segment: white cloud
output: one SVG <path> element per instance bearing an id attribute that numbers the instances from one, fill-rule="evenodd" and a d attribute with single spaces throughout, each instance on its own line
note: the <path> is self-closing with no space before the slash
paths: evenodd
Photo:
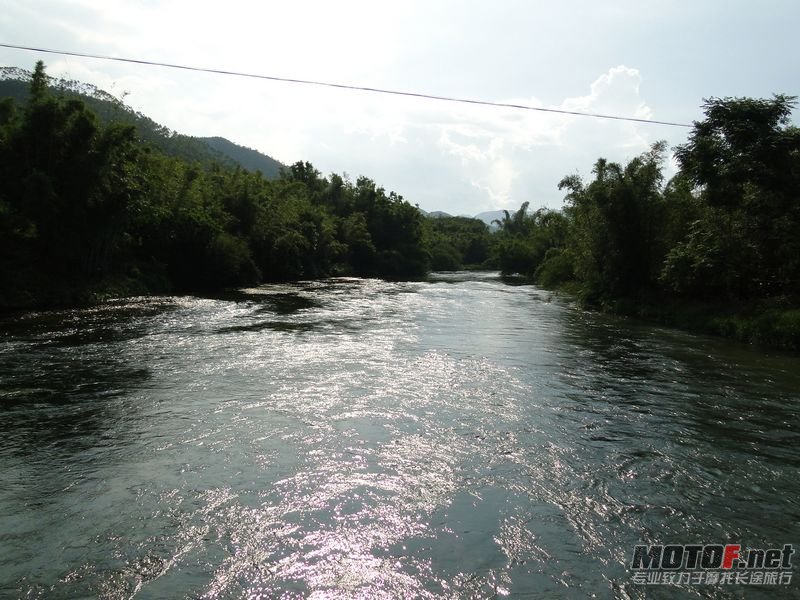
<path id="1" fill-rule="evenodd" d="M 477 98 L 560 109 L 687 121 L 700 116 L 698 107 L 703 96 L 728 93 L 756 95 L 786 89 L 798 55 L 783 51 L 795 42 L 789 14 L 798 15 L 797 5 L 786 2 L 782 16 L 772 16 L 754 6 L 750 16 L 722 10 L 721 0 L 698 3 L 687 0 L 644 7 L 616 0 L 577 13 L 570 3 L 507 2 L 501 12 L 491 3 L 409 1 L 390 3 L 363 0 L 275 2 L 152 0 L 74 0 L 68 3 L 49 0 L 0 0 L 0 40 L 21 44 L 281 76 Z M 664 136 L 671 145 L 684 141 L 686 130 L 536 112 L 463 105 L 338 90 L 0 49 L 0 63 L 30 68 L 38 57 L 45 58 L 50 73 L 87 81 L 119 96 L 128 91 L 126 101 L 164 126 L 192 135 L 221 135 L 286 161 L 309 160 L 321 170 L 365 174 L 426 208 L 464 214 L 521 204 L 559 206 L 562 200 L 556 184 L 566 173 L 588 173 L 598 156 L 625 162 Z M 750 35 L 753 18 L 770 31 L 770 45 Z M 678 30 L 687 35 L 667 54 L 661 41 L 673 38 Z M 722 23 L 706 18 L 717 12 Z"/>
<path id="2" fill-rule="evenodd" d="M 652 111 L 639 96 L 642 78 L 638 70 L 621 65 L 610 69 L 595 80 L 590 87 L 590 95 L 566 99 L 560 108 L 570 110 L 601 113 L 613 115 L 615 114 L 647 119 L 652 117 Z"/>
<path id="3" fill-rule="evenodd" d="M 560 114 L 474 107 L 462 111 L 458 117 L 444 120 L 438 126 L 437 144 L 442 153 L 440 160 L 455 160 L 459 166 L 460 176 L 485 193 L 486 199 L 470 208 L 515 207 L 525 201 L 554 207 L 560 204 L 557 183 L 566 172 L 555 170 L 570 157 L 574 162 L 570 169 L 583 168 L 588 170 L 600 153 L 611 152 L 610 158 L 623 160 L 646 150 L 652 142 L 651 136 L 643 131 L 644 126 L 622 121 L 607 121 Z M 652 118 L 652 111 L 640 94 L 641 77 L 638 70 L 618 65 L 600 75 L 590 86 L 588 95 L 564 99 L 559 105 L 545 108 L 645 118 Z M 523 99 L 513 98 L 503 102 L 532 106 L 542 106 L 536 98 Z"/>

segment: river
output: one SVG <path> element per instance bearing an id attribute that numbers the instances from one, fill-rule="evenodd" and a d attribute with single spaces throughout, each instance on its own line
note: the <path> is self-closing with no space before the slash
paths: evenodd
<path id="1" fill-rule="evenodd" d="M 284 598 L 684 597 L 797 596 L 799 580 L 780 586 L 638 585 L 629 566 L 635 544 L 740 544 L 744 547 L 776 548 L 800 542 L 800 358 L 755 350 L 729 342 L 579 310 L 572 302 L 535 287 L 505 283 L 492 273 L 435 274 L 423 282 L 339 279 L 266 286 L 209 297 L 128 298 L 87 309 L 35 312 L 0 317 L 0 597 L 55 598 Z"/>

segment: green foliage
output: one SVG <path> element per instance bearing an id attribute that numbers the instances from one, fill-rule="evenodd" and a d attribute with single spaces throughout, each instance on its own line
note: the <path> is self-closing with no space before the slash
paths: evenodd
<path id="1" fill-rule="evenodd" d="M 31 98 L 20 119 L 5 119 L 2 139 L 2 180 L 0 194 L 5 208 L 2 228 L 4 232 L 4 279 L 17 286 L 21 283 L 15 271 L 26 273 L 36 281 L 28 281 L 29 285 L 41 285 L 70 276 L 75 280 L 87 281 L 108 274 L 114 257 L 125 243 L 121 235 L 127 225 L 129 212 L 135 208 L 140 192 L 136 182 L 136 158 L 138 151 L 131 128 L 120 126 L 101 127 L 92 113 L 78 100 L 62 101 L 49 96 L 43 66 L 40 62 L 33 77 Z"/>
<path id="2" fill-rule="evenodd" d="M 39 78 L 34 86 L 17 78 L 25 72 L 21 70 L 0 67 L 0 96 L 12 97 L 22 105 L 27 104 L 33 92 L 39 94 L 49 88 L 51 93 L 65 99 L 76 99 L 82 101 L 104 125 L 113 123 L 134 126 L 139 140 L 165 154 L 191 162 L 198 162 L 208 167 L 216 163 L 231 168 L 238 166 L 252 172 L 261 171 L 266 178 L 277 178 L 283 165 L 274 159 L 257 151 L 235 144 L 221 137 L 197 138 L 177 133 L 134 110 L 115 97 L 93 86 L 75 81 L 61 79 L 57 80 L 46 76 L 42 65 L 40 75 L 35 70 L 33 76 Z"/>
<path id="3" fill-rule="evenodd" d="M 551 247 L 547 252 L 535 272 L 535 281 L 545 287 L 550 288 L 554 288 L 566 282 L 574 281 L 574 260 L 567 249 L 556 247 Z"/>
<path id="4" fill-rule="evenodd" d="M 373 268 L 377 251 L 371 236 L 365 214 L 358 211 L 339 221 L 338 236 L 339 241 L 346 250 L 345 262 L 350 264 L 355 273 L 369 273 Z"/>
<path id="5" fill-rule="evenodd" d="M 44 67 L 44 63 L 41 60 L 36 63 L 34 72 L 31 79 L 30 90 L 31 101 L 35 103 L 42 101 L 47 93 L 47 80 Z"/>
<path id="6" fill-rule="evenodd" d="M 431 266 L 432 270 L 453 271 L 465 268 L 475 268 L 483 265 L 490 257 L 491 236 L 487 226 L 482 221 L 471 218 L 449 216 L 445 217 L 424 219 L 424 236 L 431 255 Z"/>
<path id="7" fill-rule="evenodd" d="M 629 295 L 653 286 L 659 273 L 662 258 L 659 254 L 658 227 L 663 215 L 662 179 L 661 166 L 665 149 L 664 143 L 657 143 L 649 152 L 634 159 L 625 166 L 599 159 L 592 170 L 596 178 L 587 185 L 574 176 L 565 178 L 558 187 L 567 190 L 567 213 L 572 219 L 572 249 L 575 260 L 575 274 L 585 284 L 587 298 L 600 302 L 608 298 Z"/>
<path id="8" fill-rule="evenodd" d="M 254 173 L 260 171 L 264 177 L 271 179 L 278 178 L 283 165 L 277 161 L 255 150 L 241 146 L 221 137 L 208 137 L 206 138 L 198 138 L 199 141 L 204 143 L 209 147 L 227 157 L 243 168 Z"/>
<path id="9" fill-rule="evenodd" d="M 526 214 L 527 202 L 517 213 L 504 215 L 493 245 L 503 272 L 519 272 L 550 288 L 575 279 L 579 296 L 586 303 L 641 316 L 656 316 L 667 323 L 685 322 L 692 327 L 785 348 L 800 348 L 797 306 L 800 292 L 800 130 L 789 123 L 796 99 L 780 95 L 764 101 L 745 98 L 710 99 L 704 105 L 706 118 L 695 125 L 687 143 L 674 149 L 681 171 L 664 186 L 662 172 L 665 144 L 655 144 L 650 151 L 623 165 L 600 159 L 594 164 L 592 181 L 585 182 L 573 174 L 564 178 L 558 187 L 566 192 L 564 212 Z"/>
<path id="10" fill-rule="evenodd" d="M 347 273 L 398 278 L 422 276 L 429 268 L 429 259 L 420 212 L 394 192 L 388 194 L 369 179 L 361 176 L 355 184 L 337 175 L 325 179 L 310 163 L 296 163 L 274 180 L 238 168 L 189 162 L 162 153 L 141 142 L 134 127 L 119 123 L 103 124 L 81 100 L 50 95 L 43 65 L 37 65 L 28 102 L 20 112 L 12 99 L 0 102 L 0 280 L 0 307 L 77 301 L 120 290 L 153 291 L 207 289 L 253 284 L 265 280 L 289 280 Z"/>
<path id="11" fill-rule="evenodd" d="M 430 248 L 431 262 L 431 268 L 436 271 L 457 271 L 463 269 L 462 256 L 456 248 L 452 244 L 445 242 L 438 242 Z"/>
<path id="12" fill-rule="evenodd" d="M 542 208 L 528 215 L 529 203 L 525 202 L 512 216 L 507 210 L 502 221 L 494 221 L 501 227 L 495 235 L 493 251 L 495 256 L 495 261 L 504 275 L 519 274 L 535 279 L 545 259 L 552 250 L 564 248 L 567 243 L 570 227 L 570 221 L 564 213 Z M 567 254 L 561 260 L 567 260 Z M 559 272 L 566 273 L 562 268 Z"/>
<path id="13" fill-rule="evenodd" d="M 707 210 L 701 223 L 694 227 L 689 238 L 672 253 L 664 271 L 664 279 L 674 288 L 690 294 L 707 293 L 730 297 L 760 297 L 773 294 L 800 293 L 800 182 L 800 130 L 790 125 L 790 114 L 796 103 L 793 97 L 778 95 L 769 101 L 743 98 L 711 99 L 705 102 L 706 120 L 696 124 L 688 142 L 676 149 L 676 156 L 687 179 L 696 186 Z"/>

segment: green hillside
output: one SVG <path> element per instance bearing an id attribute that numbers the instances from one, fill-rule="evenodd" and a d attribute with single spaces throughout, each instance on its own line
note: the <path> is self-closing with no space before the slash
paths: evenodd
<path id="1" fill-rule="evenodd" d="M 207 137 L 205 138 L 196 138 L 218 152 L 229 158 L 245 169 L 252 172 L 260 171 L 266 178 L 277 178 L 284 165 L 276 160 L 255 150 L 236 144 L 225 138 L 219 137 Z"/>
<path id="2" fill-rule="evenodd" d="M 215 163 L 228 167 L 240 167 L 251 172 L 260 171 L 266 178 L 276 178 L 284 165 L 274 159 L 255 150 L 241 146 L 220 137 L 204 138 L 189 136 L 173 131 L 126 105 L 118 98 L 92 85 L 76 81 L 48 77 L 48 85 L 54 94 L 69 98 L 77 98 L 83 101 L 102 122 L 108 124 L 116 123 L 134 126 L 140 140 L 154 146 L 166 155 L 208 166 Z M 32 72 L 12 67 L 0 67 L 0 98 L 10 97 L 20 104 L 26 104 L 28 97 Z"/>

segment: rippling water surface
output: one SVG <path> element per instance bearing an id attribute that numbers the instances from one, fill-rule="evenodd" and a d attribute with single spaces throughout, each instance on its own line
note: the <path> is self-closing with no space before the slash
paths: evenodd
<path id="1" fill-rule="evenodd" d="M 0 320 L 0 597 L 78 598 L 469 597 L 620 597 L 749 594 L 760 590 L 636 587 L 626 566 L 636 543 L 739 543 L 754 548 L 800 542 L 800 359 L 757 352 L 725 342 L 584 312 L 534 287 L 507 285 L 491 274 L 454 274 L 411 283 L 348 279 L 259 287 L 215 298 L 171 297 L 124 300 L 92 309 L 20 314 Z M 797 593 L 795 584 L 779 592 Z"/>

